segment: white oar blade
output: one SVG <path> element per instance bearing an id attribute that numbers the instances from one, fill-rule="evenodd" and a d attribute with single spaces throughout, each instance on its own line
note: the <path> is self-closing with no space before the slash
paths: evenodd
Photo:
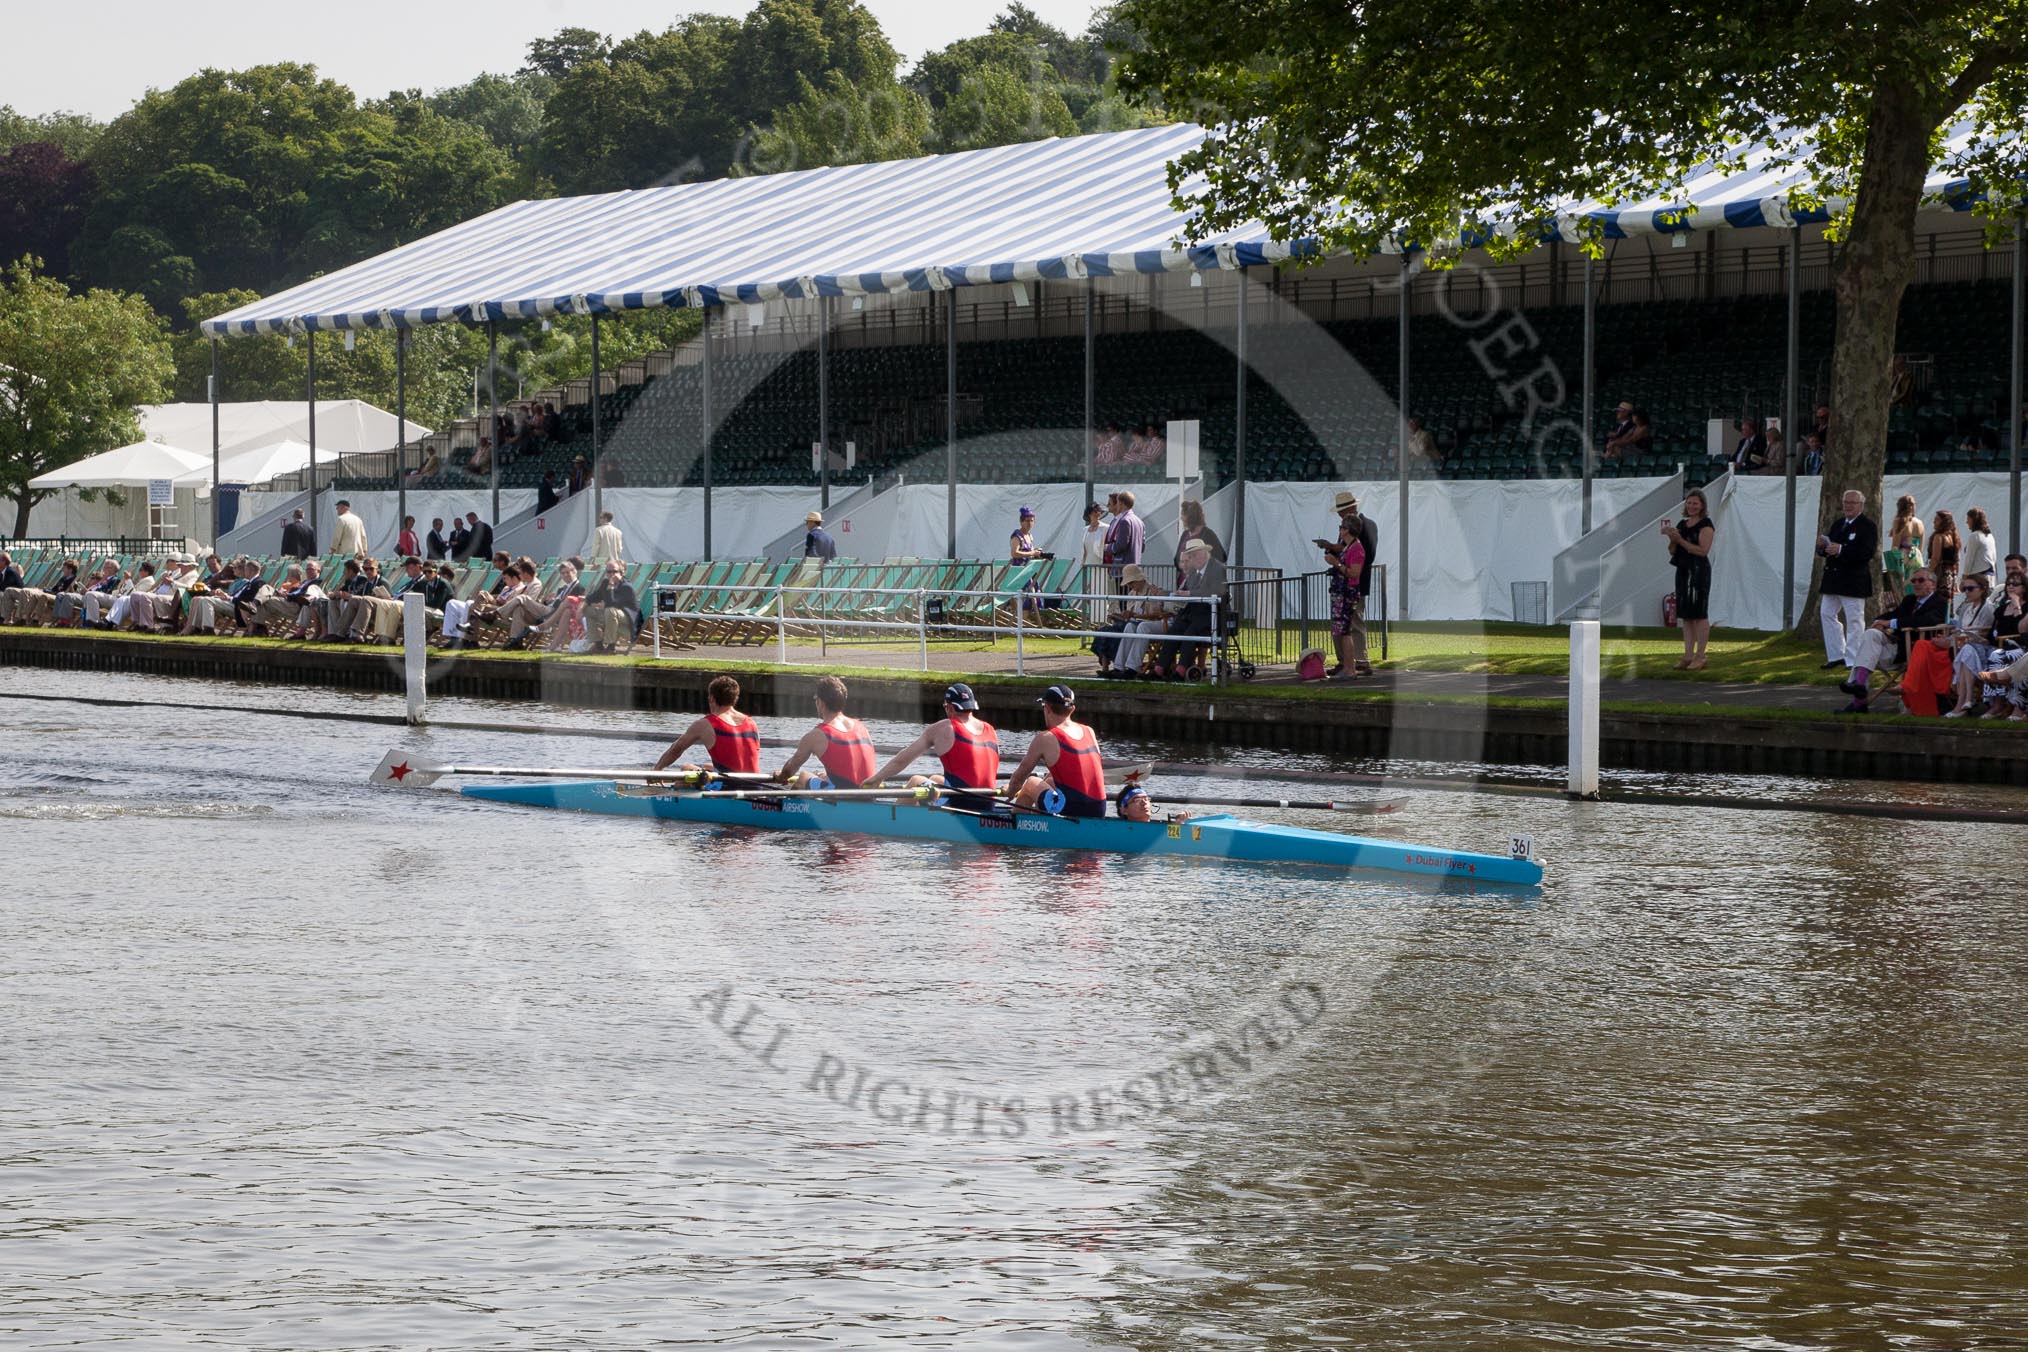
<path id="1" fill-rule="evenodd" d="M 435 783 L 442 773 L 437 767 L 426 765 L 412 755 L 399 751 L 389 751 L 373 772 L 372 782 L 383 787 L 412 788 L 426 787 Z"/>

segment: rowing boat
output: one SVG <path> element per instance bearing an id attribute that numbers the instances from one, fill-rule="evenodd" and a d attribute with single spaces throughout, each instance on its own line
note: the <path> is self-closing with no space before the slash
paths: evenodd
<path id="1" fill-rule="evenodd" d="M 1225 814 L 1143 823 L 1114 819 L 1083 819 L 1012 810 L 974 811 L 868 798 L 702 793 L 597 780 L 540 783 L 463 785 L 462 795 L 488 801 L 590 813 L 779 830 L 816 831 L 952 843 L 1081 850 L 1340 867 L 1499 884 L 1531 886 L 1541 883 L 1544 870 L 1522 843 L 1511 858 L 1246 820 Z"/>

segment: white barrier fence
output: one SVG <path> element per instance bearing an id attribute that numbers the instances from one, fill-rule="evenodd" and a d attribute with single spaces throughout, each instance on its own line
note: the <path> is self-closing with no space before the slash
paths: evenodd
<path id="1" fill-rule="evenodd" d="M 663 584 L 653 588 L 652 652 L 658 660 L 664 657 L 661 623 L 664 619 L 771 624 L 775 632 L 778 664 L 787 665 L 789 631 L 815 631 L 826 646 L 832 629 L 915 637 L 921 670 L 928 671 L 930 638 L 972 635 L 993 639 L 1014 638 L 1016 675 L 1025 675 L 1027 638 L 1121 638 L 1119 630 L 1028 625 L 1029 609 L 1041 607 L 1042 593 L 981 590 L 939 590 L 924 588 L 761 586 L 752 590 L 768 600 L 739 610 L 664 610 L 660 601 L 664 594 L 696 590 L 692 587 Z M 1219 596 L 1148 596 L 1145 601 L 1162 603 L 1177 611 L 1191 604 L 1208 607 L 1209 632 L 1135 636 L 1158 642 L 1205 648 L 1205 676 L 1212 684 L 1220 684 Z M 913 618 L 865 619 L 806 612 L 790 614 L 784 598 L 814 597 L 857 600 L 873 596 L 906 598 Z M 967 600 L 987 601 L 990 623 L 968 623 L 948 617 L 947 610 Z M 1118 602 L 1119 596 L 1096 593 L 1052 593 L 1051 602 Z M 1012 623 L 998 619 L 998 606 L 1013 604 Z"/>

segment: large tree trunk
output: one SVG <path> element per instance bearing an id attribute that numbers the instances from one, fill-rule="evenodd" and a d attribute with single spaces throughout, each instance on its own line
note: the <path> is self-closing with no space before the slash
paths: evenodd
<path id="1" fill-rule="evenodd" d="M 36 494 L 24 486 L 16 500 L 16 512 L 15 525 L 11 534 L 16 539 L 27 537 L 32 508 Z"/>
<path id="2" fill-rule="evenodd" d="M 1849 230 L 1839 248 L 1835 279 L 1836 325 L 1830 398 L 1831 426 L 1820 485 L 1817 525 L 1800 525 L 1798 536 L 1807 541 L 1842 513 L 1842 493 L 1855 488 L 1866 496 L 1867 512 L 1879 522 L 1883 546 L 1891 513 L 1881 503 L 1890 402 L 1891 368 L 1900 303 L 1914 273 L 1914 226 L 1927 166 L 1931 119 L 1916 88 L 1904 81 L 1887 81 L 1878 90 L 1868 124 L 1863 164 Z M 1796 633 L 1813 639 L 1821 635 L 1817 612 L 1823 560 L 1817 558 Z M 1878 592 L 1878 560 L 1873 564 Z"/>

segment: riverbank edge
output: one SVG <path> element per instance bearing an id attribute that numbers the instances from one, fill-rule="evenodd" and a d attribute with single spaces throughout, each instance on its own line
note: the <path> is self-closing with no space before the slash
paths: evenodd
<path id="1" fill-rule="evenodd" d="M 1110 736 L 1458 764 L 1560 765 L 1567 755 L 1567 711 L 1561 700 L 1414 696 L 1370 690 L 1321 691 L 1302 687 L 1086 687 L 1079 707 Z M 1731 706 L 1681 710 L 1607 702 L 1601 708 L 1601 763 L 1609 768 L 2028 785 L 2028 738 L 2014 730 L 1891 717 L 1819 718 L 1779 709 L 1761 717 Z M 760 716 L 793 717 L 808 713 L 810 685 L 821 672 L 722 654 L 665 661 L 432 653 L 426 682 L 432 695 L 683 713 L 703 711 L 703 671 L 730 671 L 743 683 L 743 707 Z M 400 649 L 118 635 L 76 630 L 0 629 L 0 666 L 84 670 L 399 693 L 404 681 Z M 951 674 L 862 669 L 849 674 L 856 714 L 905 722 L 934 718 Z M 970 676 L 986 718 L 1009 727 L 1029 726 L 1046 677 Z"/>

